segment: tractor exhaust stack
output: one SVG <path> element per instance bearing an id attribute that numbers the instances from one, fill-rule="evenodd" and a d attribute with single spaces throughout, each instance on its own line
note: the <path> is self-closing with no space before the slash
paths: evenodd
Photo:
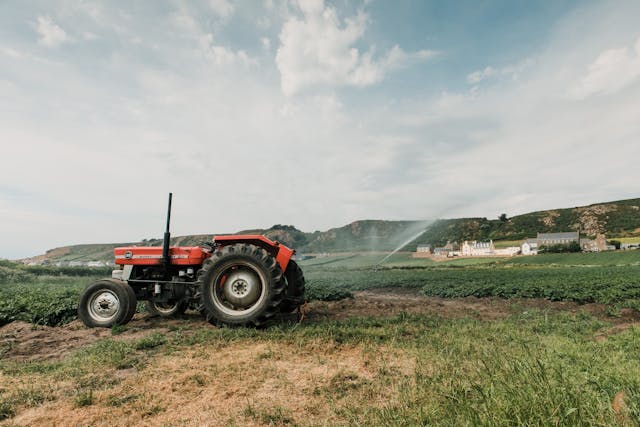
<path id="1" fill-rule="evenodd" d="M 163 263 L 165 267 L 169 265 L 171 261 L 169 252 L 170 242 L 170 223 L 172 200 L 172 193 L 169 193 L 168 204 L 167 216 L 166 227 L 163 240 L 162 257 Z"/>

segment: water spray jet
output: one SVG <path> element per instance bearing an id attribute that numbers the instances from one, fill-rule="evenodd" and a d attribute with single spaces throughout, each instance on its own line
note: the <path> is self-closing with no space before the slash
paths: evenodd
<path id="1" fill-rule="evenodd" d="M 396 253 L 405 246 L 412 242 L 426 232 L 431 225 L 430 224 L 408 239 L 401 244 L 377 263 L 373 267 L 373 271 L 378 271 L 383 263 Z"/>

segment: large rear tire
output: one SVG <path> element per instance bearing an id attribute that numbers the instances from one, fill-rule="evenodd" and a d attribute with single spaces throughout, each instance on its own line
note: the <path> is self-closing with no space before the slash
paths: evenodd
<path id="1" fill-rule="evenodd" d="M 305 302 L 304 294 L 305 292 L 305 279 L 302 271 L 295 261 L 291 260 L 287 266 L 284 276 L 287 284 L 286 291 L 286 295 L 280 306 L 280 311 L 283 313 L 291 313 Z"/>
<path id="2" fill-rule="evenodd" d="M 227 246 L 216 252 L 203 264 L 203 268 L 199 276 L 202 282 L 201 295 L 202 305 L 206 319 L 211 323 L 220 326 L 263 326 L 278 312 L 285 293 L 285 283 L 282 279 L 282 271 L 274 257 L 260 247 L 247 244 L 236 244 Z"/>
<path id="3" fill-rule="evenodd" d="M 136 308 L 136 299 L 135 294 L 129 285 L 125 282 L 113 279 L 102 279 L 90 284 L 81 294 L 78 309 L 78 316 L 83 323 L 88 327 L 110 327 L 124 324 L 131 320 Z"/>

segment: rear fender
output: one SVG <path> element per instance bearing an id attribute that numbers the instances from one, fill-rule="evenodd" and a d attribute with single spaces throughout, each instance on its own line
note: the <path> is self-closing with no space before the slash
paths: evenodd
<path id="1" fill-rule="evenodd" d="M 213 240 L 216 243 L 221 246 L 226 246 L 239 243 L 251 244 L 263 248 L 270 254 L 275 257 L 283 272 L 285 271 L 295 251 L 282 244 L 273 241 L 261 235 L 229 235 L 227 236 L 215 236 Z"/>

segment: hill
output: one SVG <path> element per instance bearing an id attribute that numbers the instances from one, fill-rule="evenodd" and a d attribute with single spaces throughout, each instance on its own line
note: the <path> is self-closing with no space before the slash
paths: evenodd
<path id="1" fill-rule="evenodd" d="M 569 231 L 579 231 L 581 235 L 592 237 L 599 233 L 605 233 L 608 238 L 617 237 L 628 237 L 640 235 L 640 198 L 620 201 L 595 204 L 587 206 L 534 212 L 507 218 L 492 220 L 485 218 L 469 218 L 438 221 L 422 236 L 416 241 L 441 244 L 449 240 L 517 240 L 529 237 L 535 237 L 538 232 L 543 233 Z"/>
<path id="2" fill-rule="evenodd" d="M 534 212 L 508 218 L 504 216 L 500 219 L 475 218 L 441 219 L 431 223 L 423 221 L 403 221 L 363 220 L 325 231 L 304 232 L 291 225 L 275 225 L 268 229 L 253 229 L 240 231 L 234 234 L 261 234 L 295 248 L 301 253 L 365 251 L 390 251 L 400 247 L 406 250 L 414 250 L 417 245 L 423 243 L 442 245 L 449 241 L 478 240 L 518 240 L 536 236 L 537 232 L 580 231 L 581 235 L 591 237 L 604 232 L 608 238 L 640 236 L 640 198 L 619 201 L 595 204 L 587 206 Z M 52 249 L 41 255 L 25 260 L 37 263 L 52 263 L 60 261 L 113 261 L 113 247 L 134 245 L 143 246 L 160 246 L 163 240 L 154 238 L 136 242 L 74 245 Z M 171 241 L 172 245 L 195 245 L 212 239 L 212 234 L 173 237 Z"/>

